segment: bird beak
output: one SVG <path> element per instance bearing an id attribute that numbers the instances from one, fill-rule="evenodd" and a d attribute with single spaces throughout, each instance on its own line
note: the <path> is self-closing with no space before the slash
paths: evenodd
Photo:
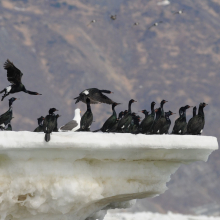
<path id="1" fill-rule="evenodd" d="M 137 102 L 135 99 L 133 102 Z"/>
<path id="2" fill-rule="evenodd" d="M 114 94 L 114 92 L 111 92 L 111 94 Z"/>
<path id="3" fill-rule="evenodd" d="M 172 113 L 172 115 L 175 114 L 177 113 Z"/>

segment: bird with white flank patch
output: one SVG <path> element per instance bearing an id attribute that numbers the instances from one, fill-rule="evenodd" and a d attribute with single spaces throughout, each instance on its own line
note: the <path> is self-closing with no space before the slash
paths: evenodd
<path id="1" fill-rule="evenodd" d="M 105 93 L 109 94 L 114 93 L 108 90 L 100 90 L 96 88 L 89 88 L 91 89 L 87 89 L 80 93 L 78 97 L 77 97 L 73 99 L 77 99 L 76 100 L 75 104 L 81 101 L 85 103 L 86 103 L 86 99 L 89 98 L 90 100 L 90 104 L 99 104 L 101 103 L 112 104 L 115 102 L 111 100 L 111 99 L 101 93 Z"/>
<path id="2" fill-rule="evenodd" d="M 24 85 L 22 84 L 21 79 L 23 75 L 23 73 L 17 68 L 14 65 L 11 61 L 7 59 L 7 60 L 4 64 L 4 69 L 8 70 L 7 71 L 7 78 L 10 83 L 12 83 L 13 84 L 7 87 L 1 91 L 0 92 L 1 93 L 5 92 L 3 96 L 2 95 L 2 102 L 4 98 L 10 94 L 17 93 L 22 91 L 31 95 L 41 95 L 41 94 L 27 90 L 26 89 Z"/>

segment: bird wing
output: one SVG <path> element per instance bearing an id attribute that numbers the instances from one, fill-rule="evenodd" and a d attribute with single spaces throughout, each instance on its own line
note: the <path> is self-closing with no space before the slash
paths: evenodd
<path id="1" fill-rule="evenodd" d="M 4 69 L 8 70 L 7 71 L 7 77 L 9 82 L 13 84 L 17 84 L 21 83 L 21 79 L 23 74 L 19 69 L 15 67 L 13 63 L 9 60 L 7 58 L 7 60 L 4 64 Z"/>
<path id="2" fill-rule="evenodd" d="M 202 118 L 203 117 L 201 117 L 197 115 L 191 119 L 188 124 L 188 129 L 190 133 L 200 132 L 203 128 L 204 126 L 204 122 Z"/>
<path id="3" fill-rule="evenodd" d="M 104 95 L 100 92 L 97 92 L 89 95 L 91 96 L 89 97 L 91 101 L 91 103 L 92 105 L 94 101 L 95 102 L 97 103 L 97 101 L 100 103 L 112 104 L 115 102 L 111 100 L 111 99 Z"/>
<path id="4" fill-rule="evenodd" d="M 10 121 L 12 118 L 12 112 L 8 110 L 8 111 L 1 115 L 0 116 L 0 124 L 3 124 L 4 122 L 5 125 L 10 122 Z"/>
<path id="5" fill-rule="evenodd" d="M 79 125 L 78 124 L 75 120 L 73 120 L 69 122 L 68 123 L 61 127 L 60 126 L 60 130 L 71 130 Z"/>

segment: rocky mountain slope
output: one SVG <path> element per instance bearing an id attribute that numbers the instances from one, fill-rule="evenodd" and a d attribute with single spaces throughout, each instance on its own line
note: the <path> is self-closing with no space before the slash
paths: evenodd
<path id="1" fill-rule="evenodd" d="M 73 117 L 74 109 L 79 106 L 83 113 L 86 108 L 83 103 L 74 104 L 73 98 L 85 89 L 94 87 L 111 90 L 115 94 L 109 95 L 114 101 L 123 103 L 115 109 L 118 111 L 126 109 L 129 99 L 133 98 L 139 101 L 132 106 L 134 112 L 145 108 L 150 110 L 150 101 L 156 101 L 158 106 L 162 99 L 169 100 L 164 109 L 178 113 L 178 108 L 186 104 L 195 106 L 202 102 L 210 104 L 205 108 L 206 120 L 204 135 L 220 136 L 219 116 L 220 56 L 220 25 L 219 21 L 220 3 L 216 0 L 173 1 L 167 6 L 158 6 L 156 0 L 138 0 L 134 1 L 120 0 L 103 1 L 97 0 L 37 0 L 0 0 L 0 64 L 8 58 L 24 73 L 23 82 L 27 89 L 42 93 L 42 96 L 32 96 L 22 93 L 13 95 L 21 99 L 14 103 L 14 117 L 12 125 L 15 130 L 34 130 L 37 125 L 37 118 L 46 115 L 50 107 L 57 107 L 62 116 L 59 120 L 60 125 L 66 123 Z M 220 201 L 219 184 L 219 152 L 215 152 L 210 158 L 208 164 L 200 163 L 186 167 L 182 167 L 172 178 L 167 193 L 157 198 L 140 201 L 135 209 L 140 211 L 147 210 L 164 212 L 168 210 L 185 213 L 193 213 L 192 208 Z M 94 114 L 94 122 L 91 129 L 97 129 L 111 113 L 111 108 L 107 105 L 93 105 L 92 109 Z M 6 78 L 6 72 L 2 66 L 1 73 L 0 90 L 9 85 Z M 7 99 L 0 103 L 1 112 L 7 111 L 8 106 Z M 172 11 L 184 9 L 184 15 L 173 15 Z M 153 22 L 164 21 L 158 27 L 148 28 Z M 110 18 L 110 14 L 117 14 L 117 18 L 114 22 Z M 87 26 L 92 19 L 96 19 L 96 23 Z M 192 113 L 189 109 L 186 117 L 191 118 Z M 133 22 L 140 22 L 139 26 L 133 26 Z M 172 117 L 173 121 L 179 116 Z"/>

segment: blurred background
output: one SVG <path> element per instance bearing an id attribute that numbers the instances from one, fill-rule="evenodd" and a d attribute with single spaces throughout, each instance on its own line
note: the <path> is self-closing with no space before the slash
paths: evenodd
<path id="1" fill-rule="evenodd" d="M 136 112 L 145 109 L 150 110 L 150 102 L 155 101 L 158 107 L 160 102 L 163 98 L 169 102 L 164 105 L 165 112 L 169 110 L 177 113 L 180 106 L 189 105 L 198 106 L 201 101 L 209 104 L 205 109 L 206 124 L 203 135 L 220 136 L 219 120 L 220 96 L 219 97 L 220 77 L 220 0 L 178 0 L 164 1 L 160 4 L 160 0 L 40 0 L 0 0 L 0 54 L 1 73 L 0 90 L 9 85 L 3 65 L 8 57 L 24 74 L 22 81 L 28 90 L 39 92 L 43 96 L 33 96 L 23 93 L 14 94 L 14 98 L 21 98 L 13 104 L 14 118 L 12 122 L 13 131 L 26 130 L 33 131 L 37 126 L 37 117 L 47 115 L 49 108 L 56 107 L 62 116 L 58 121 L 60 126 L 71 120 L 74 115 L 75 108 L 79 107 L 83 113 L 86 109 L 86 105 L 82 103 L 75 105 L 74 98 L 85 89 L 90 88 L 108 89 L 115 93 L 108 96 L 115 101 L 123 104 L 115 108 L 117 112 L 127 109 L 128 101 L 132 98 L 139 102 L 132 104 L 132 110 Z M 208 163 L 199 162 L 191 165 L 183 166 L 172 176 L 168 186 L 169 190 L 157 198 L 139 200 L 136 205 L 129 211 L 148 211 L 164 213 L 168 211 L 191 214 L 220 215 L 220 155 L 217 150 L 210 157 Z M 91 130 L 99 128 L 111 113 L 111 106 L 103 104 L 101 105 L 92 105 L 94 120 Z M 8 97 L 0 104 L 0 115 L 8 109 Z M 154 22 L 163 21 L 159 26 L 148 29 Z M 187 119 L 192 118 L 192 108 L 187 111 Z M 171 13 L 183 9 L 184 13 L 180 15 Z M 113 21 L 109 16 L 117 14 L 117 19 Z M 172 124 L 179 114 L 171 116 Z M 87 26 L 95 18 L 95 23 Z M 140 24 L 134 27 L 135 22 Z"/>

